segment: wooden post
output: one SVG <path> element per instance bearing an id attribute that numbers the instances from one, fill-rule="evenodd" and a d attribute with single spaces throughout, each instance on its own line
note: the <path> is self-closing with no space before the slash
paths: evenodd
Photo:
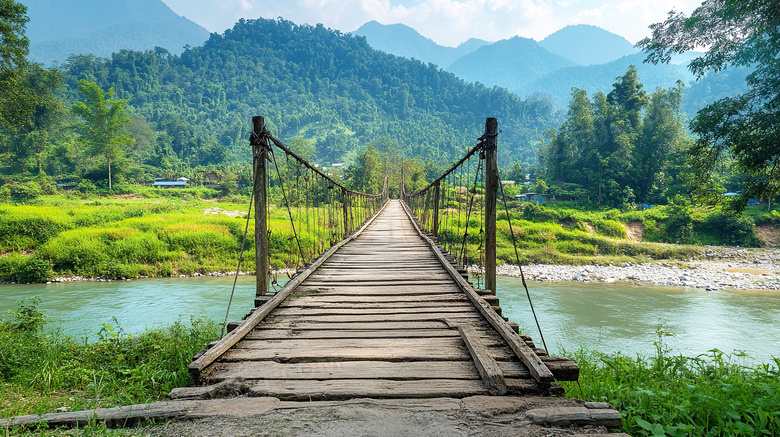
<path id="1" fill-rule="evenodd" d="M 348 194 L 346 190 L 342 188 L 342 200 L 344 228 L 344 239 L 349 235 L 348 212 Z"/>
<path id="2" fill-rule="evenodd" d="M 440 190 L 440 183 L 437 182 L 432 189 L 434 190 L 433 197 L 434 206 L 433 207 L 433 227 L 432 231 L 434 236 L 438 238 L 439 226 L 439 212 Z"/>
<path id="3" fill-rule="evenodd" d="M 256 116 L 252 118 L 253 126 L 252 146 L 253 150 L 253 186 L 255 217 L 256 297 L 269 292 L 269 263 L 267 221 L 267 190 L 266 173 L 267 143 L 265 138 L 260 135 L 264 130 L 264 117 Z"/>
<path id="4" fill-rule="evenodd" d="M 485 232 L 484 236 L 485 258 L 485 284 L 486 288 L 496 293 L 496 243 L 497 195 L 499 186 L 497 162 L 497 118 L 486 118 L 485 127 L 485 172 L 486 186 L 485 199 Z"/>

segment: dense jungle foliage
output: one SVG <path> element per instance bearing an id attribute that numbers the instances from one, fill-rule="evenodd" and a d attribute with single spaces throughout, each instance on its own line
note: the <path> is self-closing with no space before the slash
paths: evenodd
<path id="1" fill-rule="evenodd" d="M 102 185 L 108 168 L 73 134 L 71 116 L 62 108 L 83 99 L 79 83 L 84 79 L 107 91 L 112 87 L 118 100 L 125 99 L 130 120 L 126 128 L 135 142 L 124 147 L 125 162 L 116 161 L 112 169 L 119 181 L 151 181 L 154 177 L 191 176 L 196 168 L 221 166 L 231 173 L 230 165 L 250 163 L 248 140 L 252 115 L 264 115 L 272 132 L 281 139 L 302 138 L 315 145 L 315 158 L 325 163 L 354 161 L 359 151 L 382 136 L 392 138 L 402 155 L 419 157 L 427 161 L 450 161 L 477 141 L 485 117 L 500 115 L 503 141 L 502 162 L 533 161 L 535 149 L 541 144 L 542 132 L 558 125 L 561 120 L 548 99 L 521 99 L 505 90 L 467 83 L 433 66 L 389 55 L 369 47 L 364 38 L 341 34 L 321 26 L 295 25 L 287 20 L 242 20 L 222 35 L 215 34 L 201 47 L 190 48 L 177 57 L 162 49 L 143 52 L 123 50 L 106 60 L 87 55 L 71 57 L 61 71 L 44 70 L 55 77 L 44 88 L 45 93 L 58 96 L 66 105 L 40 105 L 32 109 L 50 116 L 47 120 L 33 118 L 25 123 L 4 123 L 1 162 L 4 174 L 43 173 L 58 177 L 86 178 Z"/>

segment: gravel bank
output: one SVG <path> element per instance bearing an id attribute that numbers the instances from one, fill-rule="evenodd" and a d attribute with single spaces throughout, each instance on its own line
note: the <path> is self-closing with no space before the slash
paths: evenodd
<path id="1" fill-rule="evenodd" d="M 675 262 L 662 262 L 600 266 L 596 265 L 577 266 L 533 264 L 522 267 L 526 279 L 540 281 L 566 281 L 611 283 L 622 282 L 677 287 L 691 287 L 709 290 L 717 290 L 729 288 L 752 290 L 780 290 L 780 249 L 708 248 L 703 249 L 699 259 L 693 259 L 683 263 Z M 519 267 L 512 265 L 504 265 L 498 267 L 498 274 L 503 276 L 520 277 Z"/>

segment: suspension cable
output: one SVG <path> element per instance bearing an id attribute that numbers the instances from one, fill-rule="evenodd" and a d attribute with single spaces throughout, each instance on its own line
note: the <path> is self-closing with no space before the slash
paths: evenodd
<path id="1" fill-rule="evenodd" d="M 240 269 L 243 261 L 243 256 L 245 249 L 248 232 L 249 223 L 250 223 L 254 197 L 254 192 L 250 193 L 249 209 L 246 222 L 245 229 L 242 241 L 241 250 L 239 254 L 238 266 L 237 267 L 231 292 L 229 301 L 227 306 L 225 318 L 221 330 L 220 338 L 224 337 L 228 319 L 235 291 Z"/>
<path id="2" fill-rule="evenodd" d="M 509 226 L 510 233 L 518 267 L 520 272 L 522 283 L 526 293 L 532 313 L 544 347 L 545 351 L 549 353 L 533 304 L 520 261 L 512 225 L 511 216 L 509 212 L 502 184 L 499 183 L 502 201 L 503 202 Z M 499 181 L 501 180 L 499 172 Z"/>

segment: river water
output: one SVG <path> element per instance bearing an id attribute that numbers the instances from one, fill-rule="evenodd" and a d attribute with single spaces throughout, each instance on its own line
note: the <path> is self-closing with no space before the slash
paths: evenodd
<path id="1" fill-rule="evenodd" d="M 724 352 L 743 351 L 760 361 L 769 361 L 773 356 L 780 357 L 780 293 L 727 290 L 714 292 L 690 288 L 672 288 L 623 284 L 597 284 L 528 282 L 531 295 L 547 345 L 553 355 L 575 350 L 582 346 L 602 352 L 621 352 L 631 356 L 638 354 L 651 355 L 655 350 L 656 333 L 659 328 L 674 335 L 662 339 L 673 351 L 694 357 L 716 347 Z M 179 318 L 206 317 L 221 321 L 224 317 L 233 282 L 233 277 L 200 277 L 151 279 L 132 281 L 63 283 L 27 285 L 0 285 L 0 310 L 6 319 L 5 309 L 15 309 L 19 300 L 33 296 L 41 297 L 41 308 L 55 321 L 51 323 L 70 335 L 94 339 L 104 322 L 132 334 L 169 324 Z M 498 294 L 504 315 L 517 323 L 542 346 L 521 281 L 516 278 L 498 277 Z M 254 276 L 241 276 L 238 281 L 229 320 L 238 320 L 252 308 L 254 293 Z"/>

